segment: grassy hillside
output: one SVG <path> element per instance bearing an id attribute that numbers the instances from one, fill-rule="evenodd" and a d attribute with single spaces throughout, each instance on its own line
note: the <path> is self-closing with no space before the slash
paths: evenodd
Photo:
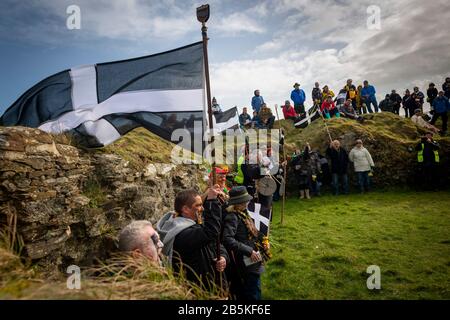
<path id="1" fill-rule="evenodd" d="M 170 163 L 171 161 L 170 155 L 172 149 L 175 145 L 157 136 L 144 128 L 138 128 L 133 130 L 112 144 L 104 148 L 97 150 L 100 152 L 117 154 L 126 160 L 130 161 L 130 165 L 134 168 L 142 168 L 147 164 L 153 162 Z"/>

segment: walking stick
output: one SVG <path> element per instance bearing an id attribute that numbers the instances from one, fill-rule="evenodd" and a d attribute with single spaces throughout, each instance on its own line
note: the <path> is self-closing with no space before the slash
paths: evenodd
<path id="1" fill-rule="evenodd" d="M 284 185 L 284 190 L 282 198 L 281 217 L 281 225 L 283 225 L 284 219 L 285 204 L 286 194 L 286 164 L 283 165 L 284 182 L 285 186 Z M 280 125 L 281 128 L 281 126 L 278 111 L 278 106 L 276 103 L 275 107 L 277 118 Z M 286 154 L 285 147 L 283 144 L 283 164 L 286 160 Z M 280 186 L 281 188 L 281 183 Z"/>

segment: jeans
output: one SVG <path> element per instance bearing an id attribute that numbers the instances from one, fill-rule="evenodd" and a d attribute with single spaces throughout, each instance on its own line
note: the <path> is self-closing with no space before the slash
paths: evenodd
<path id="1" fill-rule="evenodd" d="M 344 193 L 347 194 L 349 193 L 348 186 L 348 178 L 347 174 L 341 174 L 333 173 L 332 175 L 332 179 L 333 191 L 334 195 L 339 195 L 339 177 L 342 183 Z"/>
<path id="2" fill-rule="evenodd" d="M 369 191 L 370 183 L 370 179 L 368 175 L 369 173 L 369 171 L 364 171 L 366 172 L 357 172 L 359 186 L 362 194 L 364 191 Z"/>
<path id="3" fill-rule="evenodd" d="M 379 110 L 378 109 L 378 105 L 377 101 L 375 97 L 370 97 L 370 98 L 366 100 L 366 105 L 369 112 L 369 113 L 373 113 L 373 111 L 371 107 L 371 104 L 373 104 L 376 114 Z"/>
<path id="4" fill-rule="evenodd" d="M 310 189 L 314 195 L 319 196 L 320 196 L 320 188 L 322 184 L 321 182 L 316 179 L 315 181 L 311 181 L 309 190 Z"/>
<path id="5" fill-rule="evenodd" d="M 244 281 L 240 296 L 238 296 L 238 300 L 251 301 L 257 300 L 261 300 L 261 285 L 260 274 L 252 273 L 248 273 L 245 278 Z"/>

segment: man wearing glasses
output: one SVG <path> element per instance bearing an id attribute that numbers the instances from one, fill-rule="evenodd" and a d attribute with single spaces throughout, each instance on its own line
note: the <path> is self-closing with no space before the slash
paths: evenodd
<path id="1" fill-rule="evenodd" d="M 125 252 L 130 252 L 134 256 L 142 255 L 159 264 L 160 264 L 160 256 L 164 244 L 160 241 L 158 233 L 154 230 L 152 225 L 149 221 L 143 220 L 139 220 L 137 221 L 133 221 L 122 230 L 119 236 L 119 250 Z"/>

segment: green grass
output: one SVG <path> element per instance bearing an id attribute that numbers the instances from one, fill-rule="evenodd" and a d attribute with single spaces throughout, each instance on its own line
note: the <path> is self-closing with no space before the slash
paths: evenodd
<path id="1" fill-rule="evenodd" d="M 275 203 L 271 234 L 273 257 L 268 264 L 262 279 L 262 291 L 264 299 L 450 299 L 450 192 L 380 191 L 363 195 L 356 194 L 347 196 L 325 196 L 308 200 L 289 199 L 286 203 L 284 225 L 280 224 L 281 202 Z M 369 265 L 378 265 L 381 270 L 381 290 L 367 290 L 366 282 L 369 275 L 365 271 Z"/>

